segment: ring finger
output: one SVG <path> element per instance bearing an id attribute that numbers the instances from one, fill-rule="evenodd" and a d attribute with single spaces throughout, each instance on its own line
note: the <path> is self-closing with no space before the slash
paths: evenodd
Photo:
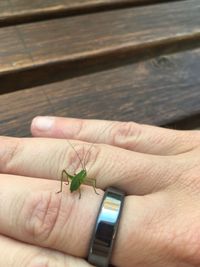
<path id="1" fill-rule="evenodd" d="M 42 247 L 46 247 L 75 256 L 86 258 L 90 240 L 103 193 L 98 196 L 96 194 L 92 194 L 88 187 L 84 186 L 82 200 L 66 191 L 61 194 L 54 194 L 59 182 L 42 179 L 13 176 L 11 175 L 0 175 L 0 234 L 30 244 Z M 185 252 L 191 247 L 187 254 L 190 258 L 194 251 L 192 248 L 193 240 L 190 235 L 190 230 L 186 236 L 186 233 L 192 224 L 193 216 L 188 216 L 189 220 L 182 229 L 180 226 L 183 219 L 183 214 L 187 214 L 188 210 L 187 204 L 189 199 L 183 194 L 177 194 L 177 191 L 167 192 L 160 192 L 146 196 L 129 196 L 125 198 L 118 231 L 112 254 L 111 263 L 115 266 L 123 267 L 142 266 L 154 267 L 167 266 L 175 267 L 180 265 L 180 257 L 184 258 Z M 190 239 L 190 244 L 184 241 Z M 182 265 L 187 267 L 194 265 Z M 181 206 L 183 209 L 179 210 Z"/>
<path id="2" fill-rule="evenodd" d="M 103 196 L 103 191 L 100 195 L 92 194 L 88 187 L 84 186 L 81 200 L 75 195 L 73 195 L 66 191 L 61 194 L 54 194 L 59 182 L 42 179 L 31 178 L 8 175 L 0 175 L 0 234 L 31 244 L 42 247 L 46 247 L 78 257 L 86 258 L 90 240 L 100 204 Z M 126 197 L 122 213 L 115 245 L 112 255 L 111 263 L 116 266 L 122 267 L 126 267 L 134 266 L 137 262 L 144 261 L 144 255 L 149 255 L 149 257 L 145 257 L 145 262 L 150 265 L 144 264 L 144 266 L 151 266 L 152 252 L 158 253 L 158 257 L 163 256 L 155 249 L 158 231 L 156 221 L 160 220 L 162 216 L 165 217 L 169 207 L 169 199 L 167 197 L 167 202 L 161 194 L 156 194 L 147 197 L 139 196 Z M 151 231 L 148 230 L 151 223 Z"/>

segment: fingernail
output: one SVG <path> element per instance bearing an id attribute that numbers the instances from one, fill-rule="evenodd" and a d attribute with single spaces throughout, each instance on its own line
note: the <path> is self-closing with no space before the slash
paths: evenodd
<path id="1" fill-rule="evenodd" d="M 38 130 L 41 131 L 48 131 L 52 129 L 55 119 L 54 117 L 44 116 L 45 117 L 40 116 L 39 117 L 35 117 L 32 122 L 32 126 Z"/>

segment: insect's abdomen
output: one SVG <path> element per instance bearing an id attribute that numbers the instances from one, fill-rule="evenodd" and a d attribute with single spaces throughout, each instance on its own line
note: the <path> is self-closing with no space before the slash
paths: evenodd
<path id="1" fill-rule="evenodd" d="M 84 181 L 84 180 L 86 177 L 86 172 L 85 170 L 81 170 L 80 172 L 73 177 L 70 187 L 70 191 L 72 192 L 77 190 Z"/>
<path id="2" fill-rule="evenodd" d="M 72 192 L 77 190 L 80 186 L 80 184 L 79 179 L 75 178 L 77 177 L 75 176 L 72 181 L 70 187 L 70 191 Z"/>

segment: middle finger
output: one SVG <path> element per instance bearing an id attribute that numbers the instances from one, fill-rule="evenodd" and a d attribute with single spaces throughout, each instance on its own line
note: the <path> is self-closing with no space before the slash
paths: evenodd
<path id="1" fill-rule="evenodd" d="M 96 179 L 99 188 L 104 189 L 110 186 L 115 186 L 121 188 L 128 194 L 134 194 L 141 195 L 151 193 L 167 186 L 170 182 L 171 177 L 175 177 L 178 168 L 174 163 L 174 158 L 146 154 L 130 151 L 121 148 L 100 144 L 92 145 L 88 143 L 73 141 L 75 149 L 72 148 L 66 140 L 41 138 L 23 138 L 25 139 L 1 137 L 0 148 L 1 153 L 0 166 L 0 172 L 11 174 L 15 174 L 33 177 L 52 179 L 59 180 L 62 170 L 65 169 L 72 174 L 77 173 L 85 165 L 88 177 Z M 83 159 L 81 164 L 80 159 Z"/>

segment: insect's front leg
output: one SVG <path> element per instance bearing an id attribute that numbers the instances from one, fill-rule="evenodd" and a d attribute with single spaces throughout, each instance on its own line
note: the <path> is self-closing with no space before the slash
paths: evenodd
<path id="1" fill-rule="evenodd" d="M 79 186 L 79 200 L 81 197 L 81 190 Z"/>
<path id="2" fill-rule="evenodd" d="M 97 195 L 101 195 L 96 191 L 96 179 L 92 178 L 88 179 L 86 179 L 84 180 L 84 184 L 88 185 L 92 185 L 92 186 L 94 190 Z"/>
<path id="3" fill-rule="evenodd" d="M 69 181 L 67 172 L 64 170 L 62 170 L 61 177 L 60 182 L 61 180 L 60 186 L 60 190 L 57 192 L 55 193 L 59 193 L 62 192 L 63 182 L 65 179 L 67 182 L 67 186 L 69 183 Z M 65 178 L 64 176 L 65 174 Z"/>

